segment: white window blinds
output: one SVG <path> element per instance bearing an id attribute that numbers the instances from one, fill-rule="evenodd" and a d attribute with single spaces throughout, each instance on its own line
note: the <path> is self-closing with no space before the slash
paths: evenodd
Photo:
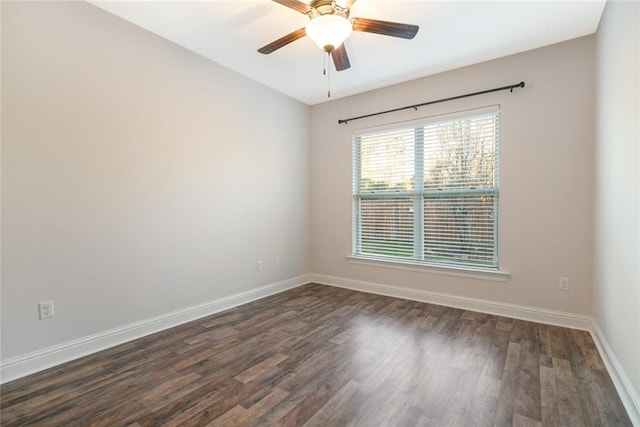
<path id="1" fill-rule="evenodd" d="M 355 134 L 353 139 L 354 153 L 353 177 L 354 201 L 354 255 L 409 260 L 416 262 L 491 268 L 498 268 L 497 237 L 499 115 L 496 107 L 458 117 L 431 121 L 380 131 Z"/>

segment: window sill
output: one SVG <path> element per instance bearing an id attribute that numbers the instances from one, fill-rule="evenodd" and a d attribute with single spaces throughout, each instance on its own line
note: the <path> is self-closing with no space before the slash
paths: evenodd
<path id="1" fill-rule="evenodd" d="M 445 266 L 430 264 L 413 263 L 409 261 L 399 260 L 394 260 L 371 257 L 349 255 L 346 258 L 348 262 L 353 264 L 392 268 L 409 271 L 428 273 L 492 281 L 506 282 L 510 276 L 509 272 L 468 267 L 452 266 Z"/>

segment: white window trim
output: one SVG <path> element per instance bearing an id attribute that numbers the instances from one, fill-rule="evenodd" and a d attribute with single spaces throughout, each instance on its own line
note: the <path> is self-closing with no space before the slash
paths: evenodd
<path id="1" fill-rule="evenodd" d="M 408 271 L 413 271 L 493 281 L 506 282 L 510 276 L 509 272 L 500 269 L 500 265 L 485 268 L 460 265 L 435 264 L 417 260 L 388 257 L 377 257 L 369 255 L 354 254 L 346 256 L 348 263 L 393 268 Z M 395 129 L 401 126 L 425 125 L 430 123 L 456 120 L 460 118 L 496 112 L 500 113 L 500 104 L 442 114 L 366 128 L 356 129 L 353 132 L 355 143 L 358 144 L 357 138 L 376 133 L 389 129 Z M 353 217 L 352 242 L 355 242 L 356 227 L 359 227 L 360 213 Z M 499 241 L 495 241 L 495 254 L 499 254 Z M 360 168 L 359 163 L 354 166 Z M 498 227 L 499 221 L 496 221 Z"/>
<path id="2" fill-rule="evenodd" d="M 506 282 L 510 276 L 509 272 L 502 270 L 474 268 L 454 265 L 450 266 L 437 264 L 421 263 L 414 261 L 401 259 L 379 258 L 371 256 L 353 255 L 347 255 L 346 260 L 352 264 L 371 266 L 392 268 L 400 270 L 451 276 L 500 282 Z"/>

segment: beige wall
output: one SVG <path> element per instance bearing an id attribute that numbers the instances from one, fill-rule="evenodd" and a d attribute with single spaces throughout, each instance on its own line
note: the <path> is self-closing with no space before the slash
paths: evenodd
<path id="1" fill-rule="evenodd" d="M 307 169 L 308 107 L 179 47 L 84 2 L 2 3 L 2 360 L 293 277 L 308 272 L 308 173 Z M 38 321 L 37 302 L 51 299 L 55 301 L 55 318 Z M 264 260 L 264 272 L 256 273 L 257 259 Z M 281 258 L 281 266 L 275 267 L 275 257 Z"/>
<path id="2" fill-rule="evenodd" d="M 582 38 L 476 65 L 312 107 L 311 146 L 312 196 L 311 205 L 312 255 L 312 272 L 343 278 L 580 314 L 591 314 L 592 271 L 593 195 L 594 36 Z M 511 273 L 510 279 L 504 283 L 351 264 L 343 257 L 351 252 L 351 173 L 352 150 L 351 137 L 353 130 L 389 123 L 486 106 L 500 103 L 501 119 L 499 242 L 500 268 Z M 526 87 L 513 93 L 503 92 L 401 112 L 337 125 L 339 119 L 520 82 L 526 81 Z M 570 277 L 570 292 L 558 290 L 559 276 Z M 334 253 L 334 262 L 329 261 L 328 253 Z"/>
<path id="3" fill-rule="evenodd" d="M 640 416 L 640 297 L 640 29 L 640 3 L 611 1 L 606 6 L 597 34 L 597 102 L 596 165 L 595 262 L 593 312 L 596 321 L 635 390 L 636 410 Z"/>

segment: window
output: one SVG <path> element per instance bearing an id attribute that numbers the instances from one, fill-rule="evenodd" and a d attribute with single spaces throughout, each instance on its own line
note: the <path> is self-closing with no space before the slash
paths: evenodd
<path id="1" fill-rule="evenodd" d="M 353 197 L 354 234 L 353 238 L 354 256 L 406 261 L 417 263 L 492 269 L 498 269 L 497 238 L 499 126 L 499 112 L 497 106 L 460 115 L 430 119 L 411 125 L 403 124 L 394 128 L 354 134 Z"/>

